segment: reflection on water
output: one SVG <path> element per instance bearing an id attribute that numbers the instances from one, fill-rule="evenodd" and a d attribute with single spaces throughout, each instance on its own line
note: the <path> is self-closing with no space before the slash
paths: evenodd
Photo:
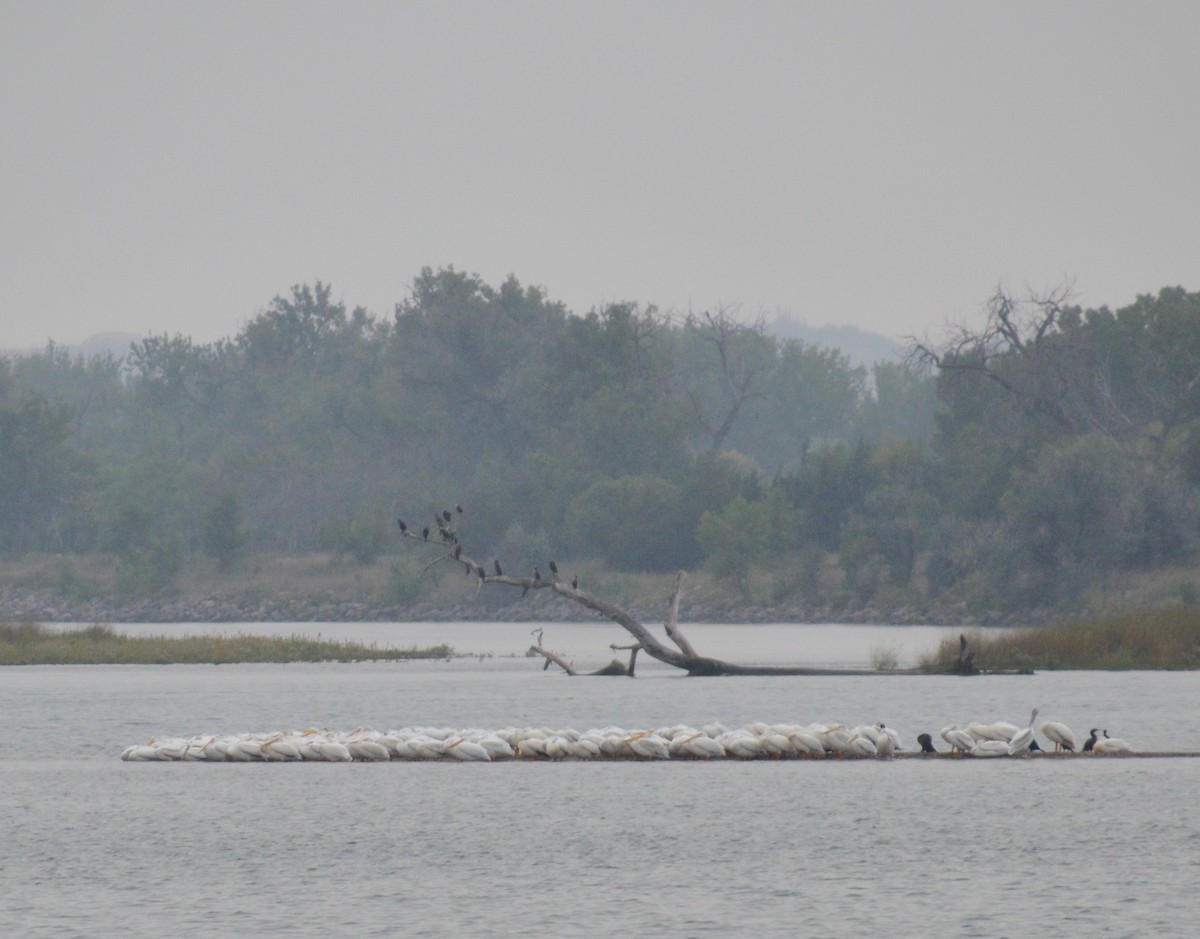
<path id="1" fill-rule="evenodd" d="M 1018 677 L 683 678 L 661 669 L 638 679 L 566 678 L 522 657 L 442 662 L 264 666 L 44 667 L 0 670 L 0 803 L 7 825 L 0 847 L 0 922 L 7 936 L 291 935 L 682 935 L 1110 936 L 1189 935 L 1200 907 L 1193 887 L 1200 872 L 1200 827 L 1194 809 L 1200 760 L 648 764 L 125 764 L 117 759 L 123 746 L 155 735 L 255 731 L 314 726 L 652 726 L 687 721 L 887 721 L 912 747 L 916 734 L 955 721 L 1003 718 L 1023 725 L 1033 705 L 1084 734 L 1098 724 L 1146 749 L 1200 749 L 1195 713 L 1200 683 L 1193 673 L 1048 673 Z M 841 641 L 820 664 L 864 664 L 854 650 L 871 641 L 857 627 L 807 628 L 806 649 Z M 524 624 L 471 624 L 471 642 L 492 636 L 490 647 L 447 638 L 457 648 L 501 654 L 519 650 Z M 760 627 L 707 627 L 703 648 L 744 661 Z"/>

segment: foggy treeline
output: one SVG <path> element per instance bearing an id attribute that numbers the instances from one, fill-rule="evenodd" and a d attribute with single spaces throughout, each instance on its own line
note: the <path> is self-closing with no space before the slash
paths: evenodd
<path id="1" fill-rule="evenodd" d="M 168 584 L 189 555 L 208 554 L 229 568 L 258 553 L 343 552 L 366 562 L 402 550 L 395 519 L 418 531 L 445 509 L 463 505 L 463 532 L 473 556 L 499 559 L 513 572 L 549 557 L 597 559 L 613 569 L 656 571 L 701 567 L 737 586 L 762 569 L 779 578 L 777 591 L 825 602 L 925 602 L 937 596 L 1018 605 L 1063 602 L 1114 571 L 1178 563 L 1195 556 L 1200 515 L 1200 296 L 1172 287 L 1117 311 L 1072 307 L 1064 297 L 993 297 L 985 320 L 934 344 L 913 344 L 909 360 L 854 367 L 841 351 L 787 339 L 721 310 L 674 317 L 635 303 L 613 303 L 578 316 L 512 277 L 497 288 L 453 269 L 423 270 L 392 315 L 380 318 L 333 301 L 329 285 L 294 287 L 230 338 L 204 346 L 184 336 L 151 336 L 120 356 L 77 357 L 56 346 L 0 362 L 0 550 L 7 554 L 108 552 L 121 559 L 129 589 L 151 592 Z"/>

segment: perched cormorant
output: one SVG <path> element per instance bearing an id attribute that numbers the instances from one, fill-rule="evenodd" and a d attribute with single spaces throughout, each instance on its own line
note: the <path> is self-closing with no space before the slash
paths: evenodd
<path id="1" fill-rule="evenodd" d="M 549 568 L 553 574 L 558 574 L 558 569 L 557 565 L 555 561 L 551 560 L 549 563 Z"/>
<path id="2" fill-rule="evenodd" d="M 501 566 L 497 558 L 494 562 L 494 568 L 496 576 L 503 576 Z"/>
<path id="3" fill-rule="evenodd" d="M 444 519 L 447 523 L 451 521 L 452 517 L 452 513 L 448 509 L 443 511 L 442 515 Z"/>
<path id="4" fill-rule="evenodd" d="M 458 514 L 462 514 L 464 510 L 460 503 L 455 505 L 455 509 Z"/>
<path id="5" fill-rule="evenodd" d="M 1090 736 L 1084 743 L 1082 749 L 1083 752 L 1093 752 L 1096 743 L 1098 738 L 1099 730 L 1093 727 L 1090 731 Z"/>
<path id="6" fill-rule="evenodd" d="M 427 525 L 423 530 L 422 534 L 425 541 L 428 541 L 429 533 L 429 528 Z"/>
<path id="7" fill-rule="evenodd" d="M 407 527 L 404 521 L 400 519 L 397 519 L 398 524 L 399 528 L 402 533 L 407 533 Z"/>
<path id="8" fill-rule="evenodd" d="M 917 740 L 920 745 L 922 753 L 936 753 L 938 752 L 933 745 L 931 735 L 928 733 L 922 733 L 917 736 Z"/>
<path id="9" fill-rule="evenodd" d="M 578 590 L 578 576 L 573 576 L 571 583 L 572 589 Z"/>
<path id="10" fill-rule="evenodd" d="M 540 570 L 535 565 L 534 571 L 533 578 L 536 583 L 541 580 Z"/>
<path id="11" fill-rule="evenodd" d="M 461 545 L 456 545 L 453 555 L 456 560 L 460 559 L 461 553 L 462 553 L 462 549 Z"/>

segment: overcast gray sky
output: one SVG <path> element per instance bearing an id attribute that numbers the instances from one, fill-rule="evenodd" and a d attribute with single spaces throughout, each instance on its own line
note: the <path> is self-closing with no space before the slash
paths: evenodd
<path id="1" fill-rule="evenodd" d="M 1169 284 L 1200 290 L 1200 3 L 1105 3 L 507 2 L 503 3 L 71 2 L 0 0 L 0 348 L 72 343 L 98 332 L 183 333 L 203 342 L 230 335 L 295 283 L 330 282 L 341 300 L 386 316 L 421 267 L 453 265 L 497 284 L 511 273 L 580 313 L 610 300 L 633 300 L 675 310 L 730 306 L 901 335 L 973 317 L 999 282 L 1018 292 L 1074 281 L 1080 303 L 1116 307 Z"/>

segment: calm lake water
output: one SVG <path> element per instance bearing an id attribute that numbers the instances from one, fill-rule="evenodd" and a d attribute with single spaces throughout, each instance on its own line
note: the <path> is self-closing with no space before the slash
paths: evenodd
<path id="1" fill-rule="evenodd" d="M 529 642 L 529 623 L 122 626 L 130 632 L 304 632 L 397 645 L 443 642 L 483 657 L 437 662 L 270 666 L 42 667 L 0 669 L 0 802 L 6 827 L 0 843 L 0 935 L 25 937 L 214 935 L 345 936 L 873 935 L 884 936 L 1188 936 L 1200 914 L 1200 759 L 650 763 L 137 764 L 118 760 L 123 747 L 150 737 L 318 727 L 456 726 L 645 727 L 715 721 L 886 721 L 913 748 L 917 732 L 978 719 L 1026 723 L 1032 706 L 1084 734 L 1097 725 L 1143 749 L 1200 751 L 1200 676 L 1194 673 L 1048 673 L 1015 677 L 810 677 L 688 679 L 648 664 L 637 679 L 567 678 L 520 656 Z M 701 650 L 741 661 L 862 666 L 876 645 L 896 649 L 904 665 L 949 632 L 905 627 L 688 626 L 688 635 Z M 547 625 L 544 642 L 587 667 L 603 664 L 623 634 L 609 626 Z"/>

